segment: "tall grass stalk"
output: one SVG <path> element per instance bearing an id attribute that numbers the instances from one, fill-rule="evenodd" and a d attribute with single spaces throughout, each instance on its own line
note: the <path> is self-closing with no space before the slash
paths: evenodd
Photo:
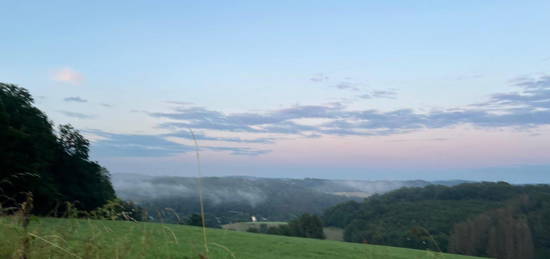
<path id="1" fill-rule="evenodd" d="M 33 233 L 29 233 L 29 235 L 42 241 L 53 247 L 58 249 L 69 255 L 70 255 L 76 258 L 82 259 L 83 258 L 75 254 L 52 242 Z"/>
<path id="2" fill-rule="evenodd" d="M 199 147 L 196 137 L 192 129 L 189 129 L 190 132 L 192 136 L 195 146 L 197 165 L 198 178 L 197 179 L 197 185 L 199 197 L 200 207 L 202 226 L 203 239 L 206 256 L 206 258 L 208 258 L 208 254 L 209 252 L 207 239 L 206 228 L 206 224 L 204 208 L 202 190 L 202 174 Z"/>

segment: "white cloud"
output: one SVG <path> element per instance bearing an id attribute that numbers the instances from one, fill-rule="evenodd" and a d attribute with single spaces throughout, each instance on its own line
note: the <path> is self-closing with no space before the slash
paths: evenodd
<path id="1" fill-rule="evenodd" d="M 72 68 L 67 67 L 58 70 L 54 72 L 53 77 L 52 79 L 56 81 L 70 84 L 77 85 L 81 84 L 84 80 L 84 76 L 80 73 Z"/>

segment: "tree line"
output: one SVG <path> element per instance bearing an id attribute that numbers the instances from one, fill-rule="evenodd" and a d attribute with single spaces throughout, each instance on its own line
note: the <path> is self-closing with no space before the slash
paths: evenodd
<path id="1" fill-rule="evenodd" d="M 269 226 L 266 224 L 260 224 L 259 228 L 252 227 L 247 230 L 248 232 L 290 236 L 302 237 L 309 238 L 324 239 L 325 237 L 323 230 L 323 224 L 319 216 L 311 214 L 305 213 L 295 219 L 289 221 L 288 224 L 283 224 L 276 226 Z"/>

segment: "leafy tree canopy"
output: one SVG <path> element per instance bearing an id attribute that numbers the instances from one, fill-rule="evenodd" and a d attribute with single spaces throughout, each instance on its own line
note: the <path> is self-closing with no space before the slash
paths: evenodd
<path id="1" fill-rule="evenodd" d="M 115 198 L 115 193 L 112 187 L 108 171 L 97 163 L 89 160 L 89 141 L 70 125 L 61 125 L 57 135 L 52 124 L 44 113 L 34 106 L 34 101 L 30 93 L 25 89 L 12 84 L 0 83 L 0 144 L 0 203 L 4 209 L 15 206 L 32 193 L 34 202 L 34 212 L 40 214 L 55 213 L 55 210 L 63 210 L 65 202 L 73 202 L 77 208 L 84 210 L 92 210 Z"/>

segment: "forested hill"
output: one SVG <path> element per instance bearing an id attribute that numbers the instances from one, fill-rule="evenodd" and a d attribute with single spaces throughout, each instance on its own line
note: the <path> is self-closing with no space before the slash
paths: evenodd
<path id="1" fill-rule="evenodd" d="M 404 187 L 421 187 L 433 184 L 441 184 L 450 186 L 466 182 L 458 180 L 454 181 L 434 182 L 419 180 L 378 180 L 374 181 L 366 180 L 337 180 L 310 178 L 301 179 L 279 178 L 266 178 L 246 176 L 228 176 L 224 177 L 204 177 L 205 189 L 211 189 L 211 196 L 218 194 L 215 190 L 224 189 L 228 192 L 235 192 L 230 194 L 229 197 L 233 197 L 243 191 L 252 192 L 257 195 L 260 187 L 270 188 L 270 184 L 299 188 L 337 195 L 362 198 L 375 194 L 380 194 L 395 190 Z M 117 192 L 122 198 L 134 200 L 145 200 L 158 197 L 178 195 L 179 196 L 196 195 L 196 178 L 192 177 L 156 176 L 158 177 L 142 175 L 117 173 L 112 176 L 113 184 Z M 211 199 L 221 199 L 228 198 L 227 192 Z"/>
<path id="2" fill-rule="evenodd" d="M 381 195 L 374 195 L 361 202 L 352 201 L 340 204 L 327 210 L 323 218 L 326 225 L 345 228 L 345 240 L 411 248 L 439 250 L 462 254 L 503 258 L 550 258 L 550 185 L 531 185 L 515 186 L 502 182 L 497 183 L 469 183 L 451 187 L 433 185 L 420 188 L 405 188 Z"/>
<path id="3" fill-rule="evenodd" d="M 310 178 L 302 179 L 282 179 L 236 176 L 228 177 L 206 177 L 202 179 L 205 204 L 210 226 L 242 221 L 249 221 L 252 214 L 258 218 L 273 221 L 286 221 L 304 213 L 320 214 L 326 209 L 339 203 L 351 200 L 360 200 L 376 193 L 383 193 L 403 187 L 410 187 L 425 186 L 432 183 L 418 180 L 412 181 L 361 181 L 314 179 Z M 113 174 L 113 184 L 118 196 L 126 200 L 133 201 L 148 210 L 151 216 L 159 220 L 178 221 L 171 211 L 165 215 L 157 213 L 167 208 L 173 209 L 181 217 L 188 217 L 191 213 L 199 213 L 197 182 L 197 178 L 185 177 L 157 177 L 129 174 Z"/>
<path id="4" fill-rule="evenodd" d="M 213 227 L 235 222 L 250 221 L 251 216 L 256 216 L 259 220 L 286 221 L 304 213 L 314 213 L 321 214 L 327 208 L 342 202 L 361 198 L 353 198 L 322 192 L 297 184 L 293 181 L 288 181 L 280 179 L 270 179 L 243 177 L 206 177 L 201 180 L 208 226 Z M 126 200 L 135 202 L 148 211 L 153 220 L 175 223 L 188 217 L 192 214 L 200 212 L 196 178 L 178 177 L 167 177 L 123 176 L 114 174 L 113 182 L 118 196 Z"/>
<path id="5" fill-rule="evenodd" d="M 310 178 L 302 179 L 266 178 L 243 176 L 230 176 L 228 177 L 206 177 L 202 179 L 205 204 L 209 226 L 244 221 L 249 221 L 251 216 L 255 216 L 259 219 L 274 221 L 287 221 L 303 213 L 321 214 L 324 210 L 339 203 L 351 200 L 360 200 L 376 193 L 383 193 L 403 187 L 412 187 L 425 186 L 432 183 L 418 180 L 412 181 L 360 181 L 317 179 Z M 126 200 L 133 201 L 146 209 L 154 219 L 172 222 L 179 221 L 173 211 L 179 216 L 179 220 L 185 219 L 194 213 L 199 213 L 197 179 L 190 177 L 157 177 L 129 174 L 113 174 L 113 184 L 118 196 Z M 171 208 L 169 212 L 165 212 L 165 208 Z M 453 181 L 448 184 L 457 183 Z"/>

